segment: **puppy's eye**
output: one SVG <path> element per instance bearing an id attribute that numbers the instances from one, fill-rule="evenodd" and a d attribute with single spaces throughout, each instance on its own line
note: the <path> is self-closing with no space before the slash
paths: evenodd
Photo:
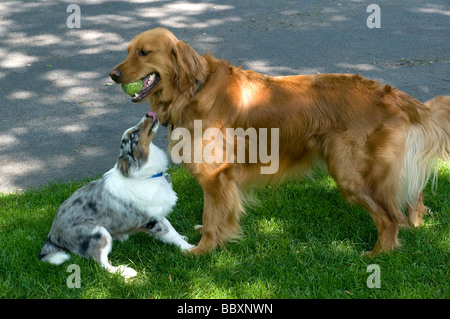
<path id="1" fill-rule="evenodd" d="M 133 131 L 130 135 L 130 139 L 133 140 L 135 139 L 136 135 L 135 131 L 134 133 Z"/>
<path id="2" fill-rule="evenodd" d="M 142 51 L 139 51 L 138 55 L 141 56 L 146 56 L 150 53 L 152 52 L 150 51 L 140 50 Z"/>

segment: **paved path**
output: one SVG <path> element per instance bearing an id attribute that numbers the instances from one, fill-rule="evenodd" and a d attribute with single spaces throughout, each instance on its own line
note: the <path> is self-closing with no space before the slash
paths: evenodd
<path id="1" fill-rule="evenodd" d="M 137 33 L 159 26 L 167 27 L 201 53 L 208 51 L 237 65 L 271 75 L 283 75 L 305 73 L 357 73 L 391 84 L 421 100 L 426 100 L 438 94 L 450 94 L 450 8 L 447 0 L 421 1 L 417 0 L 399 1 L 288 1 L 270 0 L 266 1 L 214 0 L 193 1 L 135 0 L 122 1 L 62 0 L 35 1 L 21 0 L 1 0 L 0 10 L 0 192 L 8 192 L 46 185 L 52 181 L 67 181 L 103 173 L 115 164 L 121 135 L 125 129 L 135 124 L 146 112 L 148 105 L 131 103 L 118 86 L 112 84 L 107 73 L 125 57 L 127 44 Z M 367 28 L 366 19 L 371 13 L 365 12 L 369 3 L 377 3 L 381 9 L 381 28 Z M 65 12 L 70 4 L 77 4 L 81 10 L 81 28 L 68 28 L 66 21 L 72 12 Z M 167 131 L 159 131 L 156 143 L 164 147 L 167 143 Z"/>

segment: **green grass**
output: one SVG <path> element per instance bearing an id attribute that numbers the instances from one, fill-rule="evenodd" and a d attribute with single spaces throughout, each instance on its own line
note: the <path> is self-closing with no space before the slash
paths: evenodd
<path id="1" fill-rule="evenodd" d="M 143 234 L 134 235 L 126 243 L 115 242 L 110 258 L 113 265 L 128 264 L 138 271 L 138 276 L 130 281 L 108 273 L 93 261 L 75 255 L 63 265 L 55 266 L 41 262 L 37 257 L 48 233 L 57 210 L 61 203 L 86 181 L 50 185 L 44 188 L 16 194 L 0 194 L 0 298 L 400 298 L 449 298 L 450 188 L 449 169 L 442 164 L 439 170 L 439 183 L 437 191 L 433 193 L 430 186 L 426 189 L 426 203 L 435 213 L 431 216 L 427 216 L 423 225 L 416 229 L 401 230 L 399 237 L 404 245 L 396 251 L 375 258 L 361 257 L 360 253 L 371 249 L 376 240 L 376 229 L 368 213 L 359 207 L 348 204 L 340 195 L 333 180 L 324 173 L 314 171 L 314 179 L 305 178 L 300 182 L 287 182 L 276 188 L 264 187 L 256 191 L 261 206 L 250 208 L 242 220 L 244 235 L 236 242 L 227 244 L 227 250 L 219 249 L 199 257 L 183 255 L 176 247 L 166 245 Z M 201 223 L 203 200 L 201 188 L 181 167 L 171 168 L 171 176 L 180 199 L 169 219 L 177 230 L 188 237 L 191 243 L 197 243 L 201 236 L 194 231 L 193 225 Z M 378 264 L 381 272 L 381 288 L 368 288 L 366 282 L 369 274 L 366 267 L 371 264 Z M 81 288 L 68 288 L 67 279 L 72 274 L 66 271 L 68 264 L 77 264 L 81 271 Z"/>

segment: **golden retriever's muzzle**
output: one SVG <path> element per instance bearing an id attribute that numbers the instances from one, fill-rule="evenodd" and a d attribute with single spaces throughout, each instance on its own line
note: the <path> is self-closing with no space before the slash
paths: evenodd
<path id="1" fill-rule="evenodd" d="M 160 76 L 157 72 L 153 72 L 141 79 L 143 83 L 143 86 L 140 92 L 139 92 L 135 95 L 131 97 L 132 102 L 139 102 L 145 98 L 158 84 L 160 80 Z M 121 77 L 123 75 L 118 67 L 110 72 L 110 76 L 113 81 L 119 84 L 123 84 L 123 81 Z"/>

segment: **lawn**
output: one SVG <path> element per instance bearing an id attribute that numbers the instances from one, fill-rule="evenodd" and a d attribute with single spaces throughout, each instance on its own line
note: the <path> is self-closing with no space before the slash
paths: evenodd
<path id="1" fill-rule="evenodd" d="M 250 208 L 242 220 L 244 235 L 238 241 L 228 244 L 226 250 L 220 249 L 199 257 L 182 254 L 176 247 L 166 245 L 143 234 L 134 235 L 126 243 L 115 242 L 110 258 L 113 265 L 128 264 L 139 272 L 136 278 L 125 280 L 118 275 L 109 274 L 93 261 L 75 255 L 60 267 L 41 262 L 37 257 L 44 242 L 59 205 L 88 180 L 65 183 L 55 183 L 43 188 L 16 194 L 0 194 L 0 298 L 267 298 L 450 298 L 449 270 L 450 216 L 450 170 L 442 162 L 439 168 L 439 184 L 435 193 L 427 186 L 425 203 L 434 211 L 433 216 L 427 216 L 423 225 L 416 229 L 401 229 L 399 236 L 403 246 L 396 251 L 373 258 L 360 256 L 361 252 L 370 250 L 376 241 L 376 229 L 368 213 L 360 207 L 348 204 L 339 193 L 333 180 L 320 170 L 299 182 L 287 182 L 276 188 L 266 186 L 255 191 L 262 205 Z M 169 219 L 177 230 L 188 237 L 190 243 L 197 243 L 200 238 L 193 226 L 201 223 L 203 200 L 201 188 L 181 167 L 172 167 L 170 171 L 179 200 Z M 69 288 L 72 272 L 66 270 L 71 263 L 80 267 L 80 288 Z M 378 266 L 380 288 L 369 288 L 367 282 L 372 273 L 370 265 Z"/>

